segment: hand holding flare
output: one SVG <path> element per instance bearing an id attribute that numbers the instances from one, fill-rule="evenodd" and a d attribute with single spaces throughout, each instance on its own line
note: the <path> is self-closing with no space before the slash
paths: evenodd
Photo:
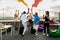
<path id="1" fill-rule="evenodd" d="M 22 0 L 18 0 L 18 2 L 21 2 L 28 7 L 28 4 L 24 2 L 26 1 Z"/>

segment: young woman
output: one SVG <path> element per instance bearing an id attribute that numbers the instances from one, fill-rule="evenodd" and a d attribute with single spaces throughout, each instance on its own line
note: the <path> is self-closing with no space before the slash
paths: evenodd
<path id="1" fill-rule="evenodd" d="M 44 31 L 43 35 L 50 36 L 49 35 L 49 19 L 50 21 L 49 15 L 49 11 L 46 11 L 46 14 L 44 20 L 45 18 L 44 27 Z M 47 32 L 46 31 L 47 28 Z M 47 35 L 45 34 L 47 33 Z"/>
<path id="2" fill-rule="evenodd" d="M 18 34 L 18 24 L 19 26 L 18 21 L 19 10 L 16 10 L 15 15 L 14 13 L 15 23 L 15 27 L 16 37 Z M 17 12 L 18 12 L 18 13 L 17 14 Z"/>
<path id="3" fill-rule="evenodd" d="M 27 17 L 27 21 L 28 19 L 27 23 L 28 29 L 31 30 L 31 28 L 33 25 L 33 17 L 31 13 L 30 12 L 28 16 Z"/>

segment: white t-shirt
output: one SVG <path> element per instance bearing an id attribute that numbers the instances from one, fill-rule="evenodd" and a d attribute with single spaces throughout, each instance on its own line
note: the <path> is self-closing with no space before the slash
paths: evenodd
<path id="1" fill-rule="evenodd" d="M 26 23 L 27 19 L 26 21 L 27 17 L 27 14 L 22 14 L 21 19 L 23 24 Z"/>

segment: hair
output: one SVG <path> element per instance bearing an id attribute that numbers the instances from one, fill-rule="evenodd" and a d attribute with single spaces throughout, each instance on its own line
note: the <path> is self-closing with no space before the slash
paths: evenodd
<path id="1" fill-rule="evenodd" d="M 49 16 L 49 11 L 45 11 L 47 16 Z"/>
<path id="2" fill-rule="evenodd" d="M 38 16 L 38 14 L 39 13 L 35 12 L 35 15 Z"/>
<path id="3" fill-rule="evenodd" d="M 25 12 L 27 11 L 23 11 L 23 14 L 27 13 Z"/>

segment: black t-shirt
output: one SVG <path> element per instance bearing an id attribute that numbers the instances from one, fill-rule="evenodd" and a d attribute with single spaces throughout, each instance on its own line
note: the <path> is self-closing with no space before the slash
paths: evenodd
<path id="1" fill-rule="evenodd" d="M 49 20 L 45 15 L 45 21 L 49 21 Z"/>

